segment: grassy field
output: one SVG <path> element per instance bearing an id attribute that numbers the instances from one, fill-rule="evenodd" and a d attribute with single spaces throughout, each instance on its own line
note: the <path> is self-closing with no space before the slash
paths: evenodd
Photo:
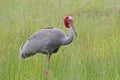
<path id="1" fill-rule="evenodd" d="M 62 46 L 58 53 L 52 56 L 51 61 L 49 80 L 120 80 L 120 0 L 75 0 L 77 1 L 69 0 L 55 0 L 57 1 L 51 0 L 52 1 L 44 0 L 0 0 L 0 80 L 45 80 L 46 56 L 41 54 L 37 54 L 34 56 L 21 61 L 19 58 L 19 48 L 22 43 L 33 33 L 38 30 L 49 26 L 57 26 L 55 27 L 60 28 L 63 30 L 67 33 L 67 28 L 66 30 L 63 24 L 63 18 L 67 15 L 71 15 L 74 19 L 74 24 L 77 30 L 78 34 L 78 36 L 74 38 L 74 40 L 70 45 L 66 46 Z"/>

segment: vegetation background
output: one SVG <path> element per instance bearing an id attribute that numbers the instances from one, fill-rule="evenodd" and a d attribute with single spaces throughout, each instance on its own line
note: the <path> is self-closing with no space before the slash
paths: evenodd
<path id="1" fill-rule="evenodd" d="M 33 33 L 36 31 L 46 27 L 53 26 L 54 26 L 63 30 L 67 33 L 67 29 L 64 26 L 63 22 L 63 18 L 67 15 L 71 15 L 74 19 L 74 24 L 77 30 L 78 34 L 78 35 L 70 45 L 66 46 L 62 46 L 58 53 L 52 56 L 51 60 L 50 73 L 49 80 L 120 80 L 120 0 L 74 0 L 76 1 L 70 0 L 0 0 L 0 80 L 45 80 L 46 56 L 41 54 L 37 54 L 34 56 L 21 61 L 19 58 L 19 48 L 24 41 Z"/>

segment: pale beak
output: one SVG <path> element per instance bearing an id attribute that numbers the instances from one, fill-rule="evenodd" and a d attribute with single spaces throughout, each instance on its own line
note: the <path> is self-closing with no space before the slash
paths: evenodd
<path id="1" fill-rule="evenodd" d="M 70 24 L 73 31 L 76 36 L 77 36 L 77 32 L 72 22 L 68 23 Z"/>

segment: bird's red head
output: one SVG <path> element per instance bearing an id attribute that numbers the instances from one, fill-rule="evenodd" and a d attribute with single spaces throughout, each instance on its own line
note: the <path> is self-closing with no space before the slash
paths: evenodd
<path id="1" fill-rule="evenodd" d="M 66 16 L 64 19 L 64 24 L 66 28 L 70 28 L 69 22 L 73 22 L 72 17 L 70 16 Z"/>

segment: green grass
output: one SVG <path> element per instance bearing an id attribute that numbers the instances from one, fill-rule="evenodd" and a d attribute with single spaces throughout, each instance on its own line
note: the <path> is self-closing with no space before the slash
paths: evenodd
<path id="1" fill-rule="evenodd" d="M 22 43 L 33 33 L 36 31 L 45 27 L 52 26 L 57 26 L 55 27 L 60 28 L 63 30 L 67 33 L 67 29 L 64 28 L 63 22 L 63 18 L 67 15 L 71 15 L 74 19 L 74 24 L 77 30 L 78 34 L 78 35 L 70 45 L 61 47 L 57 54 L 52 55 L 51 62 L 49 80 L 120 80 L 120 1 L 118 0 L 78 0 L 74 1 L 70 0 L 69 1 L 65 0 L 55 0 L 57 1 L 51 0 L 52 1 L 44 0 L 1 0 L 0 3 L 0 80 L 45 80 L 46 56 L 41 54 L 37 54 L 34 56 L 21 61 L 19 58 L 19 48 Z"/>

